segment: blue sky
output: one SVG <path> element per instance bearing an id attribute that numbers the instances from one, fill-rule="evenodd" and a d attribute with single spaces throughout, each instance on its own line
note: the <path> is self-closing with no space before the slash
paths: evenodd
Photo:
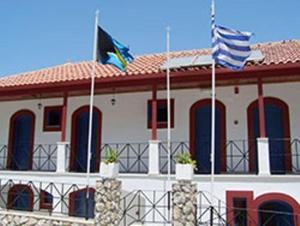
<path id="1" fill-rule="evenodd" d="M 91 59 L 92 55 L 94 17 L 96 8 L 100 8 L 100 23 L 114 38 L 130 46 L 131 52 L 135 55 L 165 51 L 165 29 L 168 24 L 171 28 L 171 50 L 180 50 L 210 47 L 210 0 L 68 0 L 11 0 L 7 1 L 1 0 L 0 5 L 0 23 L 1 27 L 0 46 L 0 76 L 34 70 L 63 63 L 70 61 L 74 62 Z M 236 29 L 255 32 L 252 43 L 294 39 L 300 39 L 300 0 L 216 0 L 216 17 L 217 23 Z"/>

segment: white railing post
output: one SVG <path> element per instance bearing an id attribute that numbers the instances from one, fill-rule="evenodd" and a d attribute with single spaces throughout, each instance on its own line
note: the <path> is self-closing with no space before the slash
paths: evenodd
<path id="1" fill-rule="evenodd" d="M 267 138 L 257 138 L 257 146 L 258 170 L 258 175 L 263 176 L 267 176 L 271 175 L 270 167 L 270 163 L 269 144 L 269 139 Z"/>
<path id="2" fill-rule="evenodd" d="M 150 140 L 149 143 L 149 161 L 148 170 L 148 174 L 153 175 L 158 175 L 159 173 L 159 147 L 160 141 L 156 140 Z"/>
<path id="3" fill-rule="evenodd" d="M 56 172 L 59 173 L 65 173 L 66 171 L 66 166 L 67 150 L 67 145 L 69 145 L 69 142 L 57 142 L 57 159 Z"/>

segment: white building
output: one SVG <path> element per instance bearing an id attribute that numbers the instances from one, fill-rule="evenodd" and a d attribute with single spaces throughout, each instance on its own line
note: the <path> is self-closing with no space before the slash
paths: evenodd
<path id="1" fill-rule="evenodd" d="M 264 60 L 249 62 L 242 72 L 233 72 L 220 67 L 216 69 L 217 88 L 216 135 L 216 158 L 215 197 L 228 208 L 249 208 L 248 214 L 228 210 L 226 216 L 229 223 L 233 225 L 272 225 L 265 222 L 270 218 L 270 212 L 256 212 L 264 210 L 287 212 L 292 215 L 276 215 L 274 219 L 278 222 L 289 222 L 284 225 L 300 225 L 300 95 L 300 41 L 286 41 L 273 43 L 255 45 L 252 49 L 261 50 Z M 1 207 L 28 210 L 43 209 L 68 213 L 72 215 L 82 215 L 80 198 L 84 198 L 84 191 L 72 184 L 86 184 L 86 158 L 91 62 L 71 63 L 6 77 L 0 78 L 0 127 Z M 116 149 L 120 154 L 120 177 L 125 191 L 140 190 L 153 190 L 162 191 L 171 185 L 166 182 L 167 163 L 166 134 L 166 94 L 165 90 L 166 74 L 161 68 L 166 59 L 163 53 L 137 57 L 129 67 L 126 73 L 122 73 L 110 66 L 97 65 L 94 122 L 93 152 L 91 162 L 91 183 L 94 184 L 99 175 L 99 164 L 108 148 Z M 171 70 L 172 126 L 172 157 L 179 152 L 190 152 L 197 163 L 197 171 L 194 179 L 200 191 L 210 191 L 210 89 L 211 71 L 209 65 L 184 67 Z M 203 55 L 209 54 L 209 50 L 194 50 L 171 53 L 172 58 Z M 60 199 L 56 200 L 56 193 L 63 194 L 67 201 L 63 204 Z M 238 214 L 243 214 L 244 218 L 233 217 Z M 175 162 L 173 158 L 172 171 L 174 173 Z"/>

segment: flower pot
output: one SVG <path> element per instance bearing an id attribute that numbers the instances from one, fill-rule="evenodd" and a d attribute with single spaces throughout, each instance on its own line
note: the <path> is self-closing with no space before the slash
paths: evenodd
<path id="1" fill-rule="evenodd" d="M 101 177 L 110 178 L 114 178 L 118 177 L 119 169 L 119 164 L 117 163 L 111 163 L 107 164 L 103 162 L 101 162 L 100 167 L 100 175 Z"/>
<path id="2" fill-rule="evenodd" d="M 191 164 L 178 164 L 177 162 L 176 167 L 176 180 L 192 180 L 193 178 L 194 172 L 193 165 Z"/>

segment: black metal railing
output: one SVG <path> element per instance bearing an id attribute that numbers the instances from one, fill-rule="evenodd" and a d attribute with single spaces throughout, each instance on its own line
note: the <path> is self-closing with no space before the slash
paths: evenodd
<path id="1" fill-rule="evenodd" d="M 138 191 L 133 191 L 124 195 L 121 202 L 122 213 L 122 217 L 119 226 L 126 226 L 131 225 L 138 222 L 143 224 L 146 223 L 158 224 L 171 223 L 171 192 L 161 191 L 148 191 L 136 190 Z"/>
<path id="2" fill-rule="evenodd" d="M 170 161 L 171 159 L 170 166 L 170 171 L 173 175 L 175 173 L 176 157 L 177 154 L 180 153 L 190 152 L 189 143 L 187 142 L 171 142 L 170 145 Z M 168 168 L 169 156 L 167 144 L 166 142 L 163 142 L 159 144 L 159 159 L 160 169 L 160 173 L 166 174 L 168 172 Z"/>
<path id="3" fill-rule="evenodd" d="M 89 205 L 84 205 L 87 201 L 85 194 L 86 194 L 86 185 L 51 182 L 36 181 L 14 180 L 0 179 L 0 209 L 11 209 L 23 211 L 30 211 L 47 213 L 50 215 L 59 215 L 74 216 L 88 218 L 94 218 L 94 188 L 90 188 L 90 192 L 89 209 L 84 209 Z M 83 192 L 83 194 L 79 194 L 79 192 Z"/>
<path id="4" fill-rule="evenodd" d="M 300 141 L 297 137 L 296 139 L 269 139 L 270 161 L 271 173 L 274 174 L 299 174 L 300 172 Z"/>
<path id="5" fill-rule="evenodd" d="M 228 226 L 226 218 L 226 204 L 221 200 L 214 196 L 213 199 L 214 204 L 212 206 L 211 202 L 210 198 L 211 198 L 209 193 L 204 191 L 198 191 L 197 196 L 197 225 L 210 225 L 213 221 L 213 225 Z M 213 215 L 210 214 L 213 213 Z"/>
<path id="6" fill-rule="evenodd" d="M 233 174 L 245 174 L 250 173 L 249 166 L 250 162 L 249 151 L 250 149 L 255 148 L 256 142 L 250 142 L 247 140 L 230 140 L 226 141 L 225 149 L 226 157 L 226 173 Z"/>
<path id="7" fill-rule="evenodd" d="M 294 139 L 290 142 L 291 151 L 292 163 L 292 172 L 296 173 L 300 173 L 300 139 L 298 138 Z"/>
<path id="8" fill-rule="evenodd" d="M 13 155 L 9 157 L 8 145 L 0 145 L 0 170 L 4 170 L 8 169 L 13 170 L 55 171 L 57 162 L 57 144 L 35 144 L 31 153 L 27 151 L 22 153 L 23 157 Z M 227 140 L 223 145 L 219 145 L 226 156 L 225 164 L 227 168 L 215 173 L 242 174 L 257 173 L 250 170 L 250 165 L 255 165 L 257 169 L 257 143 L 255 140 L 251 141 L 247 140 Z M 148 172 L 149 156 L 149 143 L 106 143 L 101 145 L 101 161 L 105 160 L 105 154 L 107 150 L 116 150 L 119 158 L 120 173 L 135 173 L 144 174 Z M 271 171 L 272 174 L 286 174 L 291 173 L 296 174 L 300 174 L 300 139 L 269 139 Z M 176 162 L 175 158 L 178 153 L 190 152 L 189 142 L 171 142 L 170 146 L 171 166 L 171 173 L 174 174 Z M 168 172 L 168 150 L 166 141 L 159 143 L 159 161 L 160 173 L 165 174 Z M 66 165 L 69 169 L 70 157 L 70 145 L 66 145 Z M 205 149 L 203 153 L 210 153 L 209 145 L 200 146 Z M 250 164 L 250 150 L 254 151 L 251 161 L 254 162 Z M 207 169 L 208 174 L 211 169 Z M 215 161 L 221 161 L 219 158 Z M 22 149 L 24 147 L 17 147 Z M 200 170 L 197 174 L 202 172 Z"/>
<path id="9" fill-rule="evenodd" d="M 55 144 L 39 144 L 34 146 L 33 155 L 33 163 L 32 170 L 37 171 L 54 171 L 56 170 L 57 158 L 57 145 Z"/>
<path id="10" fill-rule="evenodd" d="M 257 144 L 253 142 L 249 145 L 248 140 L 229 140 L 225 142 L 224 152 L 226 153 L 226 170 L 221 172 L 230 174 L 237 173 L 241 174 L 245 173 L 249 173 L 249 150 L 252 146 Z M 171 142 L 170 152 L 171 160 L 171 173 L 174 174 L 175 170 L 176 159 L 175 158 L 178 153 L 190 152 L 189 142 Z M 160 164 L 160 172 L 164 174 L 168 172 L 168 150 L 166 142 L 164 142 L 159 144 Z M 210 145 L 208 142 L 206 145 L 202 145 L 202 148 L 206 148 L 209 149 L 204 152 L 206 153 L 210 153 Z M 207 169 L 208 173 L 211 169 Z M 215 161 L 220 161 L 219 159 Z"/>
<path id="11" fill-rule="evenodd" d="M 101 159 L 102 161 L 106 159 L 106 151 L 110 150 L 114 150 L 118 153 L 119 163 L 119 168 L 120 166 L 119 172 L 122 173 L 147 173 L 148 171 L 149 144 L 147 143 L 110 143 L 108 144 L 103 144 L 101 147 Z"/>
<path id="12" fill-rule="evenodd" d="M 87 202 L 86 195 L 86 185 L 72 184 L 53 182 L 14 180 L 0 179 L 0 209 L 12 209 L 22 211 L 27 211 L 42 212 L 49 215 L 60 215 L 82 217 L 88 219 L 94 218 L 95 202 L 95 184 L 90 185 L 89 190 L 90 194 L 90 198 Z M 172 191 L 144 190 L 135 190 L 137 191 L 123 192 L 121 200 L 121 213 L 120 226 L 128 226 L 138 222 L 144 224 L 170 224 L 172 221 Z M 212 222 L 216 225 L 248 225 L 246 224 L 237 224 L 237 222 L 251 222 L 251 225 L 258 225 L 256 219 L 252 219 L 253 215 L 257 215 L 263 214 L 265 223 L 274 218 L 284 216 L 290 216 L 290 219 L 294 219 L 296 213 L 264 209 L 255 209 L 247 207 L 243 208 L 237 207 L 230 207 L 222 200 L 218 196 L 213 196 L 213 206 L 211 202 L 210 193 L 202 190 L 196 193 L 197 199 L 197 203 L 195 203 L 196 211 L 197 225 L 208 225 Z M 232 219 L 226 218 L 230 215 Z"/>
<path id="13" fill-rule="evenodd" d="M 8 146 L 6 145 L 0 145 L 0 170 L 2 170 L 6 169 L 7 160 L 8 150 Z"/>
<path id="14" fill-rule="evenodd" d="M 32 147 L 27 144 L 21 144 L 14 147 L 14 151 L 17 151 L 17 153 L 21 153 L 21 155 L 17 154 L 12 154 L 14 153 L 9 154 L 8 147 L 7 145 L 0 145 L 0 170 L 21 170 L 44 171 L 56 171 L 57 153 L 57 144 L 37 144 Z M 8 158 L 10 163 L 8 165 Z"/>

